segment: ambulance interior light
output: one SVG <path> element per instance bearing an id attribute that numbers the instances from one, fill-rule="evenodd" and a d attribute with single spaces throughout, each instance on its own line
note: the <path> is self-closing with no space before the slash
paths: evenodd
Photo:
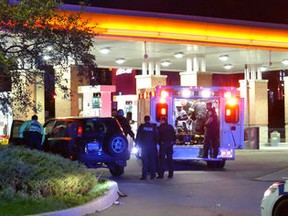
<path id="1" fill-rule="evenodd" d="M 165 90 L 162 90 L 160 94 L 161 97 L 164 98 L 168 97 L 169 96 L 169 92 Z"/>
<path id="2" fill-rule="evenodd" d="M 181 93 L 182 95 L 182 97 L 187 98 L 189 98 L 191 95 L 191 91 L 188 89 L 183 89 Z"/>
<path id="3" fill-rule="evenodd" d="M 207 89 L 202 91 L 201 92 L 201 96 L 205 98 L 209 98 L 211 95 L 211 91 Z"/>
<path id="4" fill-rule="evenodd" d="M 231 98 L 232 97 L 232 93 L 230 92 L 225 92 L 224 95 L 225 98 Z"/>

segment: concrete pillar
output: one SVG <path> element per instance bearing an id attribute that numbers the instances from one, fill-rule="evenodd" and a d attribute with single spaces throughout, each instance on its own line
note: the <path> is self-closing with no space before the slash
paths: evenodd
<path id="1" fill-rule="evenodd" d="M 152 89 L 159 85 L 166 85 L 167 75 L 137 75 L 135 76 L 136 80 L 136 88 L 137 90 L 142 89 Z"/>
<path id="2" fill-rule="evenodd" d="M 187 58 L 186 61 L 186 71 L 188 72 L 192 72 L 193 70 L 192 69 L 193 61 L 192 63 L 192 58 Z"/>
<path id="3" fill-rule="evenodd" d="M 212 86 L 212 73 L 204 72 L 205 70 L 206 72 L 206 65 L 205 58 L 203 57 L 199 57 L 195 56 L 194 58 L 193 56 L 193 63 L 192 65 L 192 60 L 191 58 L 187 58 L 186 63 L 186 71 L 182 72 L 180 72 L 180 85 L 183 86 Z M 199 61 L 200 63 L 200 68 L 199 65 Z M 201 69 L 201 71 L 198 70 Z"/>
<path id="4" fill-rule="evenodd" d="M 247 125 L 251 127 L 258 127 L 259 129 L 259 137 L 260 147 L 268 143 L 268 97 L 267 93 L 268 89 L 268 80 L 248 80 L 248 89 L 247 87 L 248 93 L 248 108 L 247 112 L 248 116 L 249 116 Z"/>
<path id="5" fill-rule="evenodd" d="M 286 77 L 288 76 L 284 77 L 284 108 L 285 112 L 284 117 L 285 115 L 284 119 L 285 125 L 285 139 L 287 143 L 288 141 L 288 77 Z"/>
<path id="6" fill-rule="evenodd" d="M 198 72 L 199 70 L 199 64 L 198 57 L 196 56 L 194 57 L 193 58 L 193 71 Z"/>
<path id="7" fill-rule="evenodd" d="M 42 75 L 40 76 L 35 76 L 33 82 L 34 83 L 29 83 L 23 91 L 25 91 L 29 92 L 30 99 L 32 103 L 35 102 L 34 107 L 39 112 L 35 113 L 32 109 L 34 108 L 33 107 L 29 107 L 29 111 L 23 112 L 21 108 L 15 103 L 13 103 L 13 114 L 17 119 L 22 120 L 30 120 L 32 116 L 32 115 L 37 114 L 39 122 L 43 124 L 45 121 L 45 92 L 43 76 Z M 18 93 L 16 92 L 20 90 L 14 85 L 13 84 L 13 79 L 12 82 L 12 94 L 16 94 Z M 26 81 L 24 75 L 21 79 L 24 84 Z"/>
<path id="8" fill-rule="evenodd" d="M 262 80 L 262 72 L 261 68 L 258 68 L 257 71 L 257 78 L 258 80 Z"/>
<path id="9" fill-rule="evenodd" d="M 148 64 L 149 70 L 149 75 L 153 75 L 154 73 L 154 62 L 150 61 L 149 62 L 149 66 Z"/>
<path id="10" fill-rule="evenodd" d="M 142 62 L 142 75 L 147 75 L 147 62 Z"/>
<path id="11" fill-rule="evenodd" d="M 137 95 L 147 94 L 147 93 L 155 91 L 155 87 L 160 85 L 164 86 L 168 83 L 166 82 L 167 78 L 167 75 L 137 75 L 136 77 L 135 75 L 136 81 L 136 85 Z M 145 115 L 150 114 L 150 98 L 148 99 L 140 99 L 138 100 L 137 113 L 137 121 L 139 125 L 143 120 Z"/>
<path id="12" fill-rule="evenodd" d="M 256 80 L 256 73 L 255 68 L 251 68 L 250 70 L 251 76 L 251 80 Z"/>
<path id="13" fill-rule="evenodd" d="M 249 105 L 248 107 L 249 102 L 248 87 L 248 81 L 246 80 L 239 80 L 240 86 L 240 97 L 243 98 L 244 98 L 244 123 L 245 121 L 244 125 L 249 127 L 249 114 L 248 116 L 249 110 Z"/>
<path id="14" fill-rule="evenodd" d="M 155 64 L 155 75 L 160 75 L 160 63 L 158 60 Z"/>
<path id="15" fill-rule="evenodd" d="M 71 116 L 71 98 L 70 96 L 66 97 L 64 97 L 64 94 L 62 90 L 56 85 L 55 88 L 56 97 L 55 98 L 55 117 L 62 117 Z M 71 83 L 71 73 L 70 68 L 64 71 L 63 68 L 58 67 L 54 67 L 55 73 L 57 70 L 58 74 L 59 72 L 63 74 L 62 81 L 66 83 L 62 84 L 68 87 L 69 94 L 70 93 Z M 69 83 L 65 82 L 66 79 L 68 82 Z"/>
<path id="16" fill-rule="evenodd" d="M 200 60 L 200 71 L 202 72 L 206 72 L 206 62 L 205 57 L 201 57 Z"/>

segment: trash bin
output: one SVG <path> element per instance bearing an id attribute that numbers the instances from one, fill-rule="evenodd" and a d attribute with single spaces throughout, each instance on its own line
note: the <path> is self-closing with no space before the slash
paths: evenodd
<path id="1" fill-rule="evenodd" d="M 247 149 L 259 149 L 259 127 L 246 127 L 244 133 L 244 144 L 245 144 L 244 148 Z"/>
<path id="2" fill-rule="evenodd" d="M 280 141 L 280 133 L 278 131 L 275 131 L 271 132 L 270 136 L 271 142 L 270 140 L 271 146 L 278 146 L 278 145 Z"/>

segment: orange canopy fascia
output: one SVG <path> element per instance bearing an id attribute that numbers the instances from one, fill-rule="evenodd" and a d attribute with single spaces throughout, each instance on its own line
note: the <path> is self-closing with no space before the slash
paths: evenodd
<path id="1" fill-rule="evenodd" d="M 237 47 L 258 49 L 262 49 L 284 51 L 288 51 L 288 29 L 280 28 L 272 28 L 240 25 L 224 24 L 186 20 L 161 18 L 155 17 L 147 17 L 124 15 L 87 12 L 81 12 L 81 18 L 84 20 L 88 20 L 91 26 L 96 26 L 94 30 L 98 37 L 108 39 L 131 40 L 178 43 L 193 44 Z M 77 13 L 73 11 L 66 11 L 64 12 L 70 14 L 72 13 Z"/>

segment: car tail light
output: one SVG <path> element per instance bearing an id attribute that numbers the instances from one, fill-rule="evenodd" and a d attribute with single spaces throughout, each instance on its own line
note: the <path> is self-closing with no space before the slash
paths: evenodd
<path id="1" fill-rule="evenodd" d="M 78 137 L 82 137 L 83 131 L 83 130 L 82 126 L 79 126 L 77 130 L 77 135 Z"/>

